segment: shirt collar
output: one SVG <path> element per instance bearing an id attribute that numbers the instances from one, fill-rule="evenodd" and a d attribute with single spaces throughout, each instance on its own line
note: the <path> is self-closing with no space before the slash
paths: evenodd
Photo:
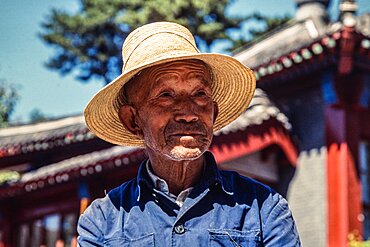
<path id="1" fill-rule="evenodd" d="M 221 173 L 217 166 L 217 164 L 212 153 L 208 151 L 204 153 L 206 164 L 205 171 L 202 177 L 201 183 L 205 183 L 204 184 L 203 186 L 210 187 L 214 186 L 223 188 L 222 189 L 222 191 L 229 195 L 233 195 L 233 190 L 232 192 L 231 186 L 228 180 L 223 179 L 221 175 Z"/>
<path id="2" fill-rule="evenodd" d="M 150 165 L 150 161 L 148 159 L 145 165 L 146 165 L 146 167 L 147 171 L 150 178 L 153 183 L 154 188 L 155 188 L 165 193 L 169 193 L 169 188 L 167 182 L 163 179 L 154 174 L 151 169 Z"/>
<path id="3" fill-rule="evenodd" d="M 204 155 L 206 164 L 205 169 L 200 182 L 199 186 L 204 189 L 216 186 L 217 187 L 221 187 L 223 192 L 229 195 L 233 195 L 231 188 L 231 186 L 227 180 L 223 180 L 220 171 L 218 170 L 216 162 L 212 153 L 208 151 L 204 153 Z M 149 190 L 153 190 L 155 187 L 152 181 L 156 181 L 155 175 L 150 173 L 147 168 L 148 160 L 144 160 L 141 164 L 139 169 L 137 178 L 138 184 L 138 196 L 137 200 L 138 202 L 141 198 L 143 187 L 144 184 Z"/>
<path id="4" fill-rule="evenodd" d="M 137 182 L 138 194 L 137 201 L 139 201 L 141 199 L 143 191 L 143 187 L 145 186 L 150 190 L 152 190 L 154 188 L 152 180 L 151 180 L 147 170 L 146 168 L 146 164 L 148 160 L 144 160 L 141 164 L 138 171 Z"/>

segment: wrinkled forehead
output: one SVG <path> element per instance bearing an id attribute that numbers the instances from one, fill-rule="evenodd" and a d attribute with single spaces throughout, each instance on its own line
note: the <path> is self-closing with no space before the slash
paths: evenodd
<path id="1" fill-rule="evenodd" d="M 191 60 L 183 60 L 171 62 L 147 68 L 143 70 L 138 73 L 125 84 L 121 91 L 121 95 L 126 99 L 122 102 L 130 102 L 129 98 L 133 99 L 141 96 L 141 92 L 151 89 L 155 81 L 162 76 L 171 75 L 183 71 L 187 70 L 191 74 L 202 76 L 204 77 L 206 83 L 211 87 L 212 79 L 212 74 L 210 69 L 207 64 L 200 60 L 193 59 Z"/>
<path id="2" fill-rule="evenodd" d="M 181 61 L 178 61 L 167 63 L 161 65 L 155 66 L 146 69 L 141 73 L 147 75 L 148 77 L 152 79 L 159 76 L 178 72 L 187 71 L 188 73 L 192 73 L 196 74 L 203 75 L 208 78 L 210 74 L 208 67 L 203 61 L 199 60 L 185 60 Z"/>

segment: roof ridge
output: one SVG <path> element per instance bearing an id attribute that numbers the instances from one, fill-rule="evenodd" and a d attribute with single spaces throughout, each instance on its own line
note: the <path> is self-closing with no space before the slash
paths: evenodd
<path id="1" fill-rule="evenodd" d="M 14 136 L 19 135 L 26 134 L 30 134 L 44 131 L 65 127 L 80 124 L 85 124 L 84 116 L 81 113 L 81 115 L 70 117 L 39 123 L 27 125 L 11 127 L 0 129 L 0 137 Z"/>

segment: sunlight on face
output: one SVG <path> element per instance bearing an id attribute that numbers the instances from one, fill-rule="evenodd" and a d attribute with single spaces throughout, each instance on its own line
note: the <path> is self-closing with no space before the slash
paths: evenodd
<path id="1" fill-rule="evenodd" d="M 213 126 L 215 115 L 214 103 L 212 99 L 211 78 L 206 66 L 201 62 L 196 60 L 183 60 L 169 63 L 152 67 L 142 73 L 138 82 L 131 87 L 132 98 L 137 112 L 137 122 L 142 134 L 148 152 L 156 153 L 173 160 L 193 160 L 199 158 L 209 147 L 211 143 L 213 134 Z M 140 87 L 140 91 L 136 90 Z"/>
<path id="2" fill-rule="evenodd" d="M 176 160 L 192 160 L 197 158 L 201 156 L 205 150 L 201 151 L 199 147 L 196 144 L 196 139 L 191 136 L 182 136 L 180 139 L 180 145 L 174 146 L 170 152 L 171 156 L 169 158 Z"/>

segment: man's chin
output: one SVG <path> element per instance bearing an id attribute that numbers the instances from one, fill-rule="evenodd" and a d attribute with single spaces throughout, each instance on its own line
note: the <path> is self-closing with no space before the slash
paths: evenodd
<path id="1" fill-rule="evenodd" d="M 172 148 L 170 152 L 171 159 L 180 161 L 181 160 L 194 160 L 199 158 L 204 152 L 198 147 L 191 148 L 189 147 L 180 146 L 176 146 Z"/>

